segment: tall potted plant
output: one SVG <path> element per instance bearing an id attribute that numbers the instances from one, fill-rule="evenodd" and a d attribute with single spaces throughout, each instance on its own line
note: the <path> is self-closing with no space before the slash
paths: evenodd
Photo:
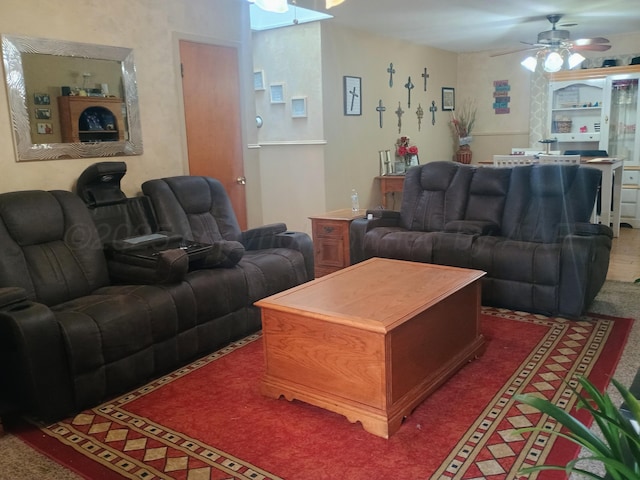
<path id="1" fill-rule="evenodd" d="M 475 100 L 468 98 L 462 101 L 457 115 L 455 111 L 451 111 L 451 125 L 453 133 L 456 152 L 456 161 L 467 164 L 471 162 L 472 158 L 472 153 L 470 148 L 470 144 L 473 138 L 471 134 L 476 121 L 477 107 Z"/>
<path id="2" fill-rule="evenodd" d="M 565 428 L 559 431 L 550 431 L 536 427 L 520 429 L 519 432 L 534 431 L 541 431 L 567 439 L 579 445 L 590 452 L 591 456 L 574 459 L 564 466 L 554 465 L 543 465 L 531 467 L 521 470 L 522 474 L 545 470 L 562 470 L 569 474 L 578 473 L 589 478 L 615 480 L 640 480 L 640 435 L 638 429 L 640 418 L 640 403 L 627 389 L 613 378 L 612 382 L 623 398 L 632 418 L 631 420 L 615 406 L 607 393 L 600 393 L 596 387 L 584 377 L 577 377 L 584 393 L 574 390 L 578 398 L 577 409 L 586 409 L 602 433 L 602 438 L 597 435 L 588 427 L 564 410 L 547 400 L 530 394 L 515 395 L 515 399 L 533 407 L 553 418 Z M 578 462 L 589 460 L 602 463 L 606 473 L 604 477 L 577 467 Z"/>

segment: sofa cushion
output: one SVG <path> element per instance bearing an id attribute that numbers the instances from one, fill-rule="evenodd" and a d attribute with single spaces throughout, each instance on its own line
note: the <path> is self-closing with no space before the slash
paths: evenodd
<path id="1" fill-rule="evenodd" d="M 24 288 L 29 298 L 51 306 L 81 296 L 89 294 L 95 289 L 108 284 L 109 280 L 107 267 L 95 226 L 85 206 L 79 198 L 70 192 L 56 191 L 51 192 L 37 191 L 26 191 L 0 194 L 0 241 L 4 254 L 0 256 L 0 286 L 11 286 Z"/>
<path id="2" fill-rule="evenodd" d="M 418 168 L 409 169 L 405 176 L 401 209 L 400 226 L 408 230 L 423 231 L 442 231 L 448 222 L 464 219 L 464 214 L 467 204 L 467 193 L 475 169 L 469 168 L 460 168 L 459 164 L 452 162 L 432 162 Z"/>

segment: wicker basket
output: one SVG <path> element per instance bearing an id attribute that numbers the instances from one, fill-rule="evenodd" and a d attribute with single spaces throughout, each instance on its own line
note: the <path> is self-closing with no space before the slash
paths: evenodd
<path id="1" fill-rule="evenodd" d="M 556 133 L 571 133 L 572 121 L 556 121 Z"/>

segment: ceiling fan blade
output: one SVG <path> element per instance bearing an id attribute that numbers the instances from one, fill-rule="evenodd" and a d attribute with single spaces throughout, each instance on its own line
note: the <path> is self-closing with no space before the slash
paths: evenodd
<path id="1" fill-rule="evenodd" d="M 528 47 L 517 49 L 497 53 L 490 55 L 490 57 L 494 57 L 515 53 L 527 51 L 536 50 L 539 48 L 536 46 L 531 46 L 533 47 Z"/>
<path id="2" fill-rule="evenodd" d="M 609 40 L 605 38 L 601 37 L 595 37 L 593 38 L 584 38 L 573 41 L 574 44 L 580 46 L 598 44 L 602 44 L 609 43 Z"/>
<path id="3" fill-rule="evenodd" d="M 611 45 L 598 44 L 595 44 L 591 45 L 576 45 L 571 49 L 578 51 L 605 51 L 610 49 Z"/>

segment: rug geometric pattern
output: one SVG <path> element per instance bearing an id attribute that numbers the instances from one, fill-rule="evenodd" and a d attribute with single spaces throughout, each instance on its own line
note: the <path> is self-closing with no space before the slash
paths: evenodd
<path id="1" fill-rule="evenodd" d="M 546 326 L 549 330 L 482 412 L 430 478 L 435 479 L 495 479 L 516 478 L 520 468 L 546 461 L 556 439 L 546 434 L 517 434 L 516 429 L 535 425 L 555 430 L 559 428 L 554 422 L 537 411 L 514 401 L 513 396 L 518 393 L 532 393 L 549 399 L 569 411 L 575 402 L 569 386 L 575 386 L 575 375 L 589 375 L 613 327 L 614 320 L 585 316 L 580 322 L 500 309 L 484 307 L 482 314 Z M 127 404 L 156 390 L 262 337 L 257 333 L 110 402 L 49 426 L 40 426 L 41 431 L 87 456 L 125 478 L 146 479 L 179 478 L 193 480 L 238 478 L 243 479 L 279 479 L 275 472 L 270 472 L 196 439 L 128 411 Z"/>

